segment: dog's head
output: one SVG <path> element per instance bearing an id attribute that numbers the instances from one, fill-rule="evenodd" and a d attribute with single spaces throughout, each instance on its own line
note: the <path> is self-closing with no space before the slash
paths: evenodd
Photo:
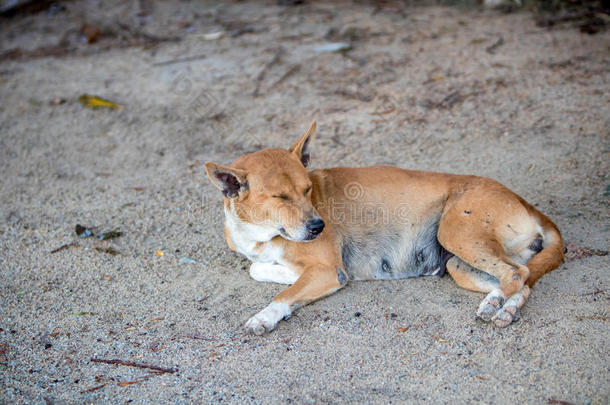
<path id="1" fill-rule="evenodd" d="M 323 230 L 324 222 L 312 204 L 312 183 L 306 170 L 310 157 L 308 150 L 311 141 L 315 135 L 316 124 L 314 121 L 307 132 L 289 149 L 268 149 L 241 156 L 229 167 L 210 162 L 205 165 L 207 174 L 214 185 L 221 190 L 225 198 L 225 207 L 236 220 L 249 226 L 248 230 L 257 235 L 250 235 L 257 240 L 264 241 L 278 235 L 293 241 L 307 241 L 315 239 Z"/>

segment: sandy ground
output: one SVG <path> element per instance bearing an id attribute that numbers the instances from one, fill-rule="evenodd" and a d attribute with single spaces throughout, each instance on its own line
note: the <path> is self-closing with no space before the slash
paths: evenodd
<path id="1" fill-rule="evenodd" d="M 262 147 L 288 147 L 315 117 L 319 125 L 312 166 L 391 164 L 406 168 L 477 174 L 496 178 L 537 206 L 557 223 L 571 247 L 609 249 L 610 32 L 587 36 L 570 27 L 538 28 L 531 15 L 432 7 L 405 9 L 403 13 L 362 5 L 279 7 L 267 4 L 225 4 L 176 1 L 157 3 L 143 11 L 131 2 L 102 7 L 101 2 L 65 3 L 65 9 L 2 20 L 0 49 L 34 50 L 66 38 L 78 48 L 68 55 L 0 62 L 0 284 L 0 403 L 191 403 L 195 402 L 284 403 L 374 402 L 379 403 L 608 403 L 610 394 L 609 257 L 580 253 L 538 283 L 518 323 L 501 330 L 474 319 L 482 295 L 459 289 L 449 277 L 352 283 L 336 294 L 302 309 L 268 336 L 254 337 L 242 332 L 244 322 L 268 303 L 283 286 L 257 283 L 248 277 L 248 260 L 228 251 L 222 235 L 221 196 L 204 176 L 201 163 L 211 160 L 227 164 L 241 154 Z M 78 32 L 84 20 L 99 26 L 119 20 L 131 25 L 138 14 L 143 32 L 181 39 L 146 47 L 102 48 L 113 40 L 101 38 L 96 44 L 78 44 Z M 75 236 L 76 223 L 123 231 L 122 237 L 102 242 Z M 83 93 L 96 94 L 125 105 L 122 110 L 89 110 L 75 100 Z M 179 370 L 158 375 L 141 368 L 90 362 L 91 357 L 124 360 Z M 353 49 L 345 54 L 316 52 L 315 46 L 337 40 L 352 41 Z M 223 38 L 207 40 L 204 34 L 225 31 Z M 79 244 L 52 254 L 53 249 L 73 242 Z M 179 263 L 188 256 L 195 264 Z M 176 59 L 200 56 L 184 63 Z"/>

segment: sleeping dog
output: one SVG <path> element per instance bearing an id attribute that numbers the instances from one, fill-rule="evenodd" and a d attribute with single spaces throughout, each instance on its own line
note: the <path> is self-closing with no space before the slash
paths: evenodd
<path id="1" fill-rule="evenodd" d="M 309 148 L 316 131 L 315 121 L 306 133 L 288 149 L 267 149 L 242 156 L 229 166 L 208 162 L 205 166 L 210 180 L 224 194 L 225 236 L 229 248 L 251 259 L 250 275 L 257 281 L 281 283 L 290 285 L 245 324 L 248 331 L 259 335 L 274 329 L 281 319 L 288 318 L 295 309 L 335 292 L 350 280 L 395 279 L 449 273 L 460 287 L 487 294 L 477 309 L 477 316 L 503 328 L 519 318 L 519 311 L 529 297 L 530 289 L 541 276 L 557 267 L 562 262 L 564 246 L 560 232 L 553 222 L 517 195 L 496 181 L 481 177 L 406 170 L 387 166 L 356 168 L 341 167 L 306 171 L 310 159 Z"/>

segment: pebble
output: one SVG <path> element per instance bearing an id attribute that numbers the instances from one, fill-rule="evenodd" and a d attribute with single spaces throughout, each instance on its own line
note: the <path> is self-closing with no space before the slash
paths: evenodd
<path id="1" fill-rule="evenodd" d="M 328 43 L 320 45 L 314 46 L 315 51 L 320 53 L 343 52 L 351 50 L 352 47 L 351 44 L 342 42 L 338 42 L 336 43 Z"/>

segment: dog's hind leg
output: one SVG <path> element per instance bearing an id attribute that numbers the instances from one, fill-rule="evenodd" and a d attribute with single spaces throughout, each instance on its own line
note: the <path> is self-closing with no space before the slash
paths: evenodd
<path id="1" fill-rule="evenodd" d="M 517 315 L 516 310 L 513 318 L 508 320 L 510 312 L 504 310 L 499 318 L 493 317 L 503 306 L 506 300 L 514 295 L 521 292 L 529 274 L 528 268 L 515 262 L 508 257 L 503 248 L 493 234 L 484 229 L 480 228 L 469 219 L 470 211 L 450 210 L 441 219 L 437 237 L 442 246 L 468 264 L 476 269 L 481 270 L 495 277 L 499 282 L 497 288 L 493 289 L 481 303 L 476 314 L 485 321 L 493 320 L 496 325 L 502 327 L 508 325 Z M 526 301 L 515 298 L 516 302 Z"/>
<path id="2" fill-rule="evenodd" d="M 453 256 L 447 263 L 447 270 L 458 286 L 468 290 L 485 293 L 490 293 L 499 288 L 500 283 L 498 279 L 490 274 L 477 269 L 466 263 L 456 256 Z M 509 298 L 499 310 L 493 309 L 495 313 L 490 319 L 498 326 L 505 326 L 519 319 L 521 307 L 526 303 L 530 293 L 530 289 L 526 284 L 520 290 Z M 497 297 L 496 293 L 491 297 Z"/>
<path id="3" fill-rule="evenodd" d="M 466 263 L 456 256 L 454 256 L 446 263 L 446 269 L 458 286 L 471 291 L 485 293 L 489 293 L 499 287 L 499 280 L 495 277 L 489 274 L 475 268 Z"/>
<path id="4" fill-rule="evenodd" d="M 347 275 L 341 267 L 317 264 L 307 266 L 302 274 L 293 285 L 277 295 L 269 305 L 257 314 L 248 320 L 245 326 L 247 330 L 254 334 L 261 335 L 266 332 L 273 330 L 281 319 L 288 318 L 294 310 L 311 302 L 333 293 L 347 283 Z"/>

